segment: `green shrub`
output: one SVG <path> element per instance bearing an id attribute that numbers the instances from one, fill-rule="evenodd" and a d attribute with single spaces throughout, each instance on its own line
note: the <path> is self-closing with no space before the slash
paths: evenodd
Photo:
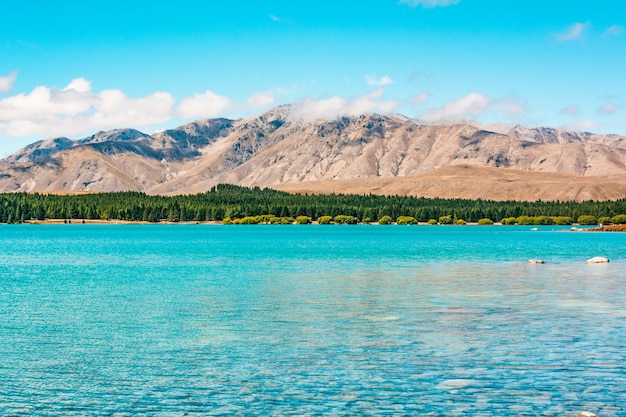
<path id="1" fill-rule="evenodd" d="M 502 219 L 501 222 L 504 225 L 515 225 L 517 222 L 517 218 L 515 217 L 508 217 Z"/>
<path id="2" fill-rule="evenodd" d="M 612 220 L 611 217 L 605 216 L 598 218 L 598 224 L 607 225 L 612 224 Z"/>
<path id="3" fill-rule="evenodd" d="M 347 215 L 336 215 L 333 220 L 335 224 L 356 224 L 358 223 L 358 219 L 356 217 Z"/>
<path id="4" fill-rule="evenodd" d="M 598 221 L 596 217 L 592 215 L 582 215 L 578 217 L 577 222 L 578 224 L 583 225 L 597 225 Z"/>
<path id="5" fill-rule="evenodd" d="M 414 217 L 408 216 L 399 216 L 396 221 L 398 225 L 411 225 L 418 224 L 418 222 Z"/>
<path id="6" fill-rule="evenodd" d="M 231 218 L 229 217 L 225 217 L 224 219 L 223 217 L 222 224 L 231 224 L 233 223 Z"/>
<path id="7" fill-rule="evenodd" d="M 260 221 L 260 217 L 246 216 L 240 219 L 236 219 L 232 222 L 235 224 L 249 224 L 247 225 L 254 224 L 258 224 Z"/>
<path id="8" fill-rule="evenodd" d="M 617 215 L 611 218 L 611 223 L 616 224 L 626 224 L 626 215 L 622 214 L 618 215 Z"/>
<path id="9" fill-rule="evenodd" d="M 381 217 L 378 222 L 379 224 L 384 225 L 390 224 L 394 221 L 393 220 L 390 216 L 386 215 L 382 217 Z"/>
<path id="10" fill-rule="evenodd" d="M 332 219 L 333 220 L 331 216 L 320 216 L 317 220 L 318 224 L 328 224 L 332 223 Z"/>
<path id="11" fill-rule="evenodd" d="M 527 216 L 520 216 L 516 219 L 516 223 L 519 225 L 533 225 L 534 223 L 534 218 Z"/>
<path id="12" fill-rule="evenodd" d="M 295 220 L 294 219 L 294 218 L 288 216 L 286 217 L 281 217 L 280 220 L 280 224 L 293 224 Z"/>
<path id="13" fill-rule="evenodd" d="M 271 220 L 276 217 L 273 215 L 263 215 L 259 216 L 256 217 L 259 217 L 259 223 L 263 223 L 266 224 L 271 223 Z"/>
<path id="14" fill-rule="evenodd" d="M 571 217 L 567 216 L 558 216 L 553 218 L 554 224 L 559 225 L 569 225 L 573 224 L 573 220 Z"/>
<path id="15" fill-rule="evenodd" d="M 456 225 L 465 225 L 467 224 L 465 220 L 461 219 L 457 219 L 455 222 Z"/>
<path id="16" fill-rule="evenodd" d="M 554 221 L 552 217 L 548 216 L 537 216 L 533 218 L 533 224 L 538 225 L 553 225 Z"/>
<path id="17" fill-rule="evenodd" d="M 311 218 L 307 216 L 297 216 L 295 220 L 297 224 L 310 224 L 311 222 Z"/>
<path id="18" fill-rule="evenodd" d="M 428 225 L 436 225 L 438 224 L 437 220 L 433 219 L 429 219 L 428 221 Z"/>
<path id="19" fill-rule="evenodd" d="M 479 219 L 477 223 L 479 224 L 477 225 L 493 225 L 494 222 L 491 219 L 487 218 L 481 218 L 483 219 Z"/>
<path id="20" fill-rule="evenodd" d="M 450 215 L 447 215 L 439 217 L 439 223 L 441 224 L 448 225 L 453 224 L 453 221 L 451 216 Z"/>
<path id="21" fill-rule="evenodd" d="M 270 218 L 269 221 L 270 224 L 281 224 L 281 218 L 279 217 L 274 216 Z"/>

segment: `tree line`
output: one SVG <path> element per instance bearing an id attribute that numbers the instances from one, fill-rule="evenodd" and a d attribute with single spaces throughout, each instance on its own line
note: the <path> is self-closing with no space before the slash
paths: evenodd
<path id="1" fill-rule="evenodd" d="M 486 219 L 498 222 L 503 220 L 535 218 L 550 223 L 546 218 L 570 218 L 575 220 L 582 216 L 590 216 L 596 219 L 610 219 L 626 214 L 626 199 L 601 202 L 594 201 L 578 202 L 569 201 L 533 202 L 427 198 L 418 197 L 338 194 L 322 195 L 291 194 L 270 189 L 249 188 L 232 185 L 217 185 L 207 192 L 198 194 L 170 196 L 147 195 L 139 192 L 124 192 L 66 195 L 35 193 L 0 193 L 0 223 L 19 223 L 29 220 L 66 219 L 115 220 L 157 222 L 222 221 L 226 219 L 241 219 L 248 217 L 266 216 L 288 219 L 302 216 L 316 220 L 322 217 L 334 219 L 338 216 L 348 216 L 341 221 L 376 222 L 383 219 L 413 218 L 421 223 L 434 220 L 475 222 Z"/>

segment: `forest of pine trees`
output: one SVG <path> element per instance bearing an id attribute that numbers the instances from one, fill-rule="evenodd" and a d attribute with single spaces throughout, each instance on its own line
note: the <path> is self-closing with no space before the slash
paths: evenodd
<path id="1" fill-rule="evenodd" d="M 65 195 L 30 193 L 10 193 L 0 194 L 0 223 L 19 223 L 32 220 L 59 219 L 95 219 L 158 222 L 221 221 L 225 219 L 240 219 L 245 217 L 264 216 L 294 219 L 302 215 L 314 220 L 324 216 L 351 216 L 361 222 L 376 222 L 386 216 L 397 220 L 400 216 L 411 217 L 422 222 L 449 216 L 453 221 L 461 219 L 468 222 L 476 222 L 481 219 L 490 219 L 496 223 L 504 219 L 558 217 L 576 219 L 583 216 L 599 219 L 621 219 L 626 212 L 626 199 L 604 202 L 536 202 L 469 200 L 366 195 L 309 195 L 291 194 L 270 189 L 248 188 L 232 185 L 219 185 L 204 193 L 192 195 L 166 196 L 147 195 L 139 192 L 125 192 Z"/>

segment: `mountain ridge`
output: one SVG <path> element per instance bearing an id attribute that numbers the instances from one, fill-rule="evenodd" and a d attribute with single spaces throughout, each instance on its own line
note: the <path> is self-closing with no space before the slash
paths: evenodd
<path id="1" fill-rule="evenodd" d="M 385 186 L 376 193 L 401 193 L 413 195 L 427 189 L 459 189 L 464 198 L 489 198 L 483 179 L 484 172 L 479 169 L 465 169 L 465 177 L 446 178 L 441 168 L 461 166 L 499 169 L 533 174 L 526 177 L 535 184 L 542 179 L 535 174 L 562 174 L 559 181 L 598 189 L 592 192 L 556 187 L 552 196 L 546 187 L 521 187 L 521 181 L 514 182 L 520 190 L 494 193 L 494 199 L 542 200 L 592 198 L 606 200 L 619 198 L 622 183 L 626 184 L 626 136 L 572 132 L 546 127 L 528 127 L 517 125 L 482 125 L 475 123 L 424 124 L 400 115 L 373 114 L 324 120 L 307 121 L 293 117 L 289 106 L 280 106 L 259 115 L 235 120 L 220 118 L 196 121 L 149 135 L 134 129 L 117 129 L 98 133 L 82 139 L 52 138 L 33 143 L 0 161 L 0 192 L 142 191 L 151 194 L 176 194 L 202 192 L 219 183 L 298 190 L 317 189 L 321 192 L 369 192 L 365 184 L 372 184 L 383 177 Z M 602 185 L 608 175 L 612 177 L 613 191 Z M 419 188 L 428 180 L 433 187 Z M 481 183 L 480 187 L 472 191 L 472 185 Z M 413 190 L 409 185 L 412 178 L 415 183 Z M 533 189 L 542 190 L 535 195 Z"/>

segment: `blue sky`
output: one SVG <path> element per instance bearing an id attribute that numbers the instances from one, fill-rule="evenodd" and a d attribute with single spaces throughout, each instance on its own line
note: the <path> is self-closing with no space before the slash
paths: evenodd
<path id="1" fill-rule="evenodd" d="M 425 120 L 468 118 L 487 123 L 499 122 L 541 125 L 594 132 L 626 134 L 626 2 L 620 0 L 574 1 L 430 0 L 353 1 L 238 1 L 224 2 L 184 1 L 161 3 L 110 0 L 106 2 L 13 2 L 0 6 L 4 18 L 0 30 L 0 158 L 35 140 L 56 136 L 78 138 L 115 127 L 133 127 L 149 133 L 197 119 L 223 116 L 233 118 L 254 115 L 279 104 L 296 103 L 294 114 L 302 118 L 329 117 L 371 112 L 396 113 Z"/>

